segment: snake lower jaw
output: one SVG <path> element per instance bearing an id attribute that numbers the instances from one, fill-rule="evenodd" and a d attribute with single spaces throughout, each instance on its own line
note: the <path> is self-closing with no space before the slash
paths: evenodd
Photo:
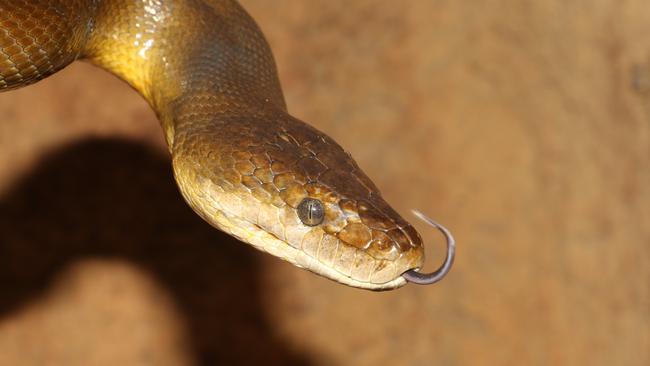
<path id="1" fill-rule="evenodd" d="M 385 282 L 374 282 L 370 280 L 373 276 L 363 276 L 367 279 L 358 279 L 344 273 L 320 261 L 298 248 L 292 246 L 251 222 L 237 217 L 228 216 L 222 211 L 207 213 L 199 211 L 190 203 L 198 214 L 214 227 L 250 245 L 259 250 L 279 258 L 301 268 L 342 284 L 357 288 L 378 291 L 397 289 L 407 283 L 394 263 L 388 264 L 393 267 L 391 279 Z"/>
<path id="2" fill-rule="evenodd" d="M 298 267 L 345 285 L 357 288 L 376 291 L 392 290 L 404 285 L 408 282 L 399 274 L 394 278 L 386 282 L 380 283 L 354 278 L 318 260 L 301 250 L 288 245 L 287 243 L 253 224 L 243 220 L 231 219 L 229 225 L 214 225 L 219 229 L 224 231 L 251 245 L 257 249 L 282 259 Z M 250 234 L 255 231 L 257 234 Z"/>
<path id="3" fill-rule="evenodd" d="M 352 287 L 376 291 L 382 291 L 395 289 L 405 285 L 406 281 L 399 272 L 395 264 L 388 264 L 393 266 L 393 279 L 379 283 L 370 281 L 371 275 L 366 279 L 357 279 L 338 270 L 322 262 L 303 251 L 290 245 L 253 223 L 241 218 L 228 216 L 221 211 L 208 214 L 199 212 L 192 206 L 199 215 L 216 228 L 250 245 L 259 250 L 279 258 L 296 266 L 332 280 Z"/>

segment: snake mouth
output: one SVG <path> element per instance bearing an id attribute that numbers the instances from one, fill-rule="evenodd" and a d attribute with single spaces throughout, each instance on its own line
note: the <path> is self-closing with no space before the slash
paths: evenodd
<path id="1" fill-rule="evenodd" d="M 223 216 L 218 222 L 217 228 L 251 245 L 257 249 L 282 259 L 294 265 L 334 281 L 353 287 L 370 290 L 377 291 L 389 290 L 399 288 L 407 283 L 405 278 L 396 272 L 393 279 L 382 283 L 360 280 L 318 260 L 299 248 L 293 247 L 285 241 L 261 227 L 257 224 L 238 217 L 227 217 Z"/>
<path id="2" fill-rule="evenodd" d="M 403 276 L 399 276 L 392 280 L 382 283 L 376 283 L 358 280 L 341 272 L 334 268 L 326 265 L 316 259 L 301 251 L 298 260 L 292 264 L 335 281 L 349 286 L 376 291 L 389 290 L 395 289 L 405 285 L 407 281 Z"/>
<path id="3" fill-rule="evenodd" d="M 259 248 L 254 242 L 248 242 L 253 246 L 272 255 L 277 256 L 289 262 L 298 267 L 309 271 L 337 282 L 353 287 L 376 291 L 389 290 L 398 288 L 406 284 L 407 280 L 397 272 L 392 280 L 380 283 L 359 279 L 347 274 L 333 266 L 325 263 L 299 248 L 295 248 L 274 234 L 267 231 L 255 223 L 249 223 L 261 232 L 266 233 L 265 245 Z M 279 256 L 277 252 L 281 253 Z"/>

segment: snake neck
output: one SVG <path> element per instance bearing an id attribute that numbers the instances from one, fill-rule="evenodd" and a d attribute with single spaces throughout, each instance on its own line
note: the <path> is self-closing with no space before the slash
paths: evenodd
<path id="1" fill-rule="evenodd" d="M 265 109 L 286 110 L 271 51 L 258 26 L 239 4 L 230 0 L 92 0 L 89 7 L 90 16 L 88 38 L 81 55 L 126 81 L 146 99 L 155 111 L 161 123 L 169 147 L 172 152 L 176 134 L 190 124 L 194 124 L 192 117 L 210 113 L 214 122 L 222 114 L 244 114 Z"/>

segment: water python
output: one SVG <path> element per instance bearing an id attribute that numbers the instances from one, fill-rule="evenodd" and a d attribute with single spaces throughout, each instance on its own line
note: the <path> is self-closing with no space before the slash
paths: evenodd
<path id="1" fill-rule="evenodd" d="M 75 60 L 85 59 L 121 78 L 144 97 L 158 115 L 172 158 L 173 172 L 182 196 L 198 215 L 215 227 L 261 250 L 343 284 L 373 290 L 394 289 L 409 282 L 430 283 L 440 280 L 450 269 L 454 255 L 454 241 L 447 230 L 417 212 L 419 217 L 443 232 L 448 240 L 446 261 L 438 270 L 430 274 L 419 273 L 424 257 L 422 241 L 416 230 L 385 202 L 374 183 L 365 175 L 347 152 L 328 136 L 288 114 L 270 47 L 255 22 L 237 2 L 232 0 L 0 0 L 0 91 L 10 90 L 36 82 L 58 71 Z"/>

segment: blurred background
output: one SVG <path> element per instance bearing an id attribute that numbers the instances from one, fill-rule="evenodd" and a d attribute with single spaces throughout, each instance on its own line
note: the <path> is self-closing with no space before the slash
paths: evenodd
<path id="1" fill-rule="evenodd" d="M 173 182 L 169 158 L 156 117 L 143 100 L 118 79 L 86 63 L 77 63 L 42 83 L 0 97 L 0 365 L 242 365 L 650 365 L 650 8 L 645 0 L 546 1 L 354 1 L 244 0 L 243 4 L 259 23 L 274 50 L 290 112 L 332 136 L 348 149 L 397 210 L 410 219 L 409 209 L 419 208 L 450 228 L 458 239 L 457 261 L 449 277 L 433 287 L 407 286 L 394 292 L 375 293 L 344 287 L 258 252 L 212 229 L 185 205 Z M 445 256 L 441 236 L 413 220 L 427 244 L 427 268 L 433 269 Z"/>

